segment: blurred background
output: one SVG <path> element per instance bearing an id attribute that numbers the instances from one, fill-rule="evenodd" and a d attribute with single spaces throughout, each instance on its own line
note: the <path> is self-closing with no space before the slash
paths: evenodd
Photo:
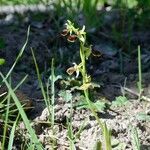
<path id="1" fill-rule="evenodd" d="M 92 73 L 92 65 L 94 65 L 95 74 L 97 74 L 111 71 L 128 74 L 137 72 L 137 46 L 141 45 L 143 71 L 145 72 L 149 71 L 150 61 L 150 45 L 149 47 L 150 39 L 150 0 L 76 0 L 4 0 L 0 0 L 0 52 L 1 56 L 5 57 L 8 65 L 11 65 L 12 60 L 14 60 L 18 49 L 23 43 L 25 36 L 24 36 L 28 26 L 31 25 L 31 30 L 29 43 L 29 47 L 33 47 L 36 51 L 42 71 L 47 70 L 50 62 L 49 60 L 53 57 L 56 59 L 56 63 L 60 70 L 66 68 L 66 65 L 78 61 L 78 51 L 77 49 L 78 43 L 72 45 L 67 43 L 66 40 L 60 37 L 60 33 L 64 26 L 66 20 L 70 20 L 75 23 L 75 26 L 81 27 L 85 24 L 87 35 L 87 43 L 93 45 L 93 48 L 101 53 L 102 57 L 93 59 L 90 61 L 91 71 Z M 30 68 L 21 63 L 23 69 L 27 70 Z M 28 56 L 30 52 L 27 50 L 25 55 Z M 14 50 L 12 56 L 12 48 Z M 5 50 L 9 48 L 9 51 Z M 27 57 L 23 59 L 27 60 Z"/>

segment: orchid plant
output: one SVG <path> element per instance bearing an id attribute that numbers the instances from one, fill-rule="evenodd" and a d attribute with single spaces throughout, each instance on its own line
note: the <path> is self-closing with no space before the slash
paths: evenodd
<path id="1" fill-rule="evenodd" d="M 67 37 L 67 40 L 70 42 L 74 42 L 77 40 L 79 41 L 80 45 L 80 57 L 81 61 L 79 64 L 73 63 L 74 66 L 71 67 L 67 69 L 67 73 L 70 75 L 73 75 L 71 74 L 76 73 L 76 77 L 77 79 L 79 75 L 81 72 L 82 78 L 82 85 L 77 89 L 84 91 L 84 93 L 85 99 L 92 113 L 96 119 L 98 123 L 102 130 L 105 143 L 105 146 L 107 150 L 111 150 L 111 140 L 110 142 L 111 136 L 110 132 L 108 129 L 105 123 L 102 122 L 95 111 L 94 103 L 89 99 L 89 88 L 100 87 L 96 84 L 91 82 L 91 78 L 90 75 L 87 74 L 86 63 L 86 62 L 91 54 L 92 53 L 92 49 L 91 46 L 87 46 L 86 41 L 86 37 L 85 26 L 82 27 L 82 29 L 76 28 L 75 28 L 73 23 L 70 21 L 68 19 L 66 25 L 65 23 L 66 28 L 62 31 L 61 35 Z"/>
<path id="2" fill-rule="evenodd" d="M 86 62 L 91 54 L 92 50 L 91 51 L 91 46 L 86 46 L 86 37 L 85 26 L 83 26 L 81 30 L 79 28 L 75 28 L 73 23 L 72 22 L 68 20 L 66 24 L 65 23 L 66 27 L 62 32 L 61 35 L 63 36 L 67 36 L 67 40 L 70 42 L 76 42 L 74 41 L 79 40 L 80 44 L 80 55 L 81 63 L 79 64 L 73 63 L 74 66 L 71 67 L 67 69 L 67 73 L 70 75 L 73 75 L 71 74 L 76 73 L 76 77 L 77 79 L 79 75 L 81 72 L 82 78 L 82 86 L 77 89 L 82 90 L 88 90 L 88 88 L 93 88 L 99 86 L 91 82 L 91 77 L 87 74 L 86 67 Z"/>

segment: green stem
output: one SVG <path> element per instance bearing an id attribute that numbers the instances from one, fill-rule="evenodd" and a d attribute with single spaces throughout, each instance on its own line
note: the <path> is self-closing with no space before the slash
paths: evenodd
<path id="1" fill-rule="evenodd" d="M 138 47 L 138 73 L 139 79 L 138 83 L 139 97 L 139 101 L 141 99 L 142 89 L 142 73 L 141 60 L 141 50 L 139 45 Z"/>
<path id="2" fill-rule="evenodd" d="M 80 45 L 80 54 L 82 65 L 82 72 L 81 70 L 83 83 L 84 85 L 86 82 L 86 75 L 87 77 L 86 69 L 86 65 L 84 51 L 84 46 L 82 42 Z"/>
<path id="3" fill-rule="evenodd" d="M 55 122 L 54 121 L 55 117 L 54 119 L 55 115 L 55 111 L 54 107 L 55 99 L 55 81 L 54 66 L 54 58 L 52 58 L 51 67 L 51 124 L 53 136 L 54 134 L 55 136 L 54 125 Z M 55 149 L 56 143 L 56 141 L 54 137 L 52 143 L 52 148 Z"/>
<path id="4" fill-rule="evenodd" d="M 86 84 L 87 80 L 86 82 L 87 78 L 86 65 L 84 50 L 84 43 L 80 43 L 80 55 L 82 66 L 82 72 L 81 70 L 82 76 L 83 84 Z M 103 131 L 103 123 L 102 123 L 94 110 L 93 106 L 89 98 L 89 93 L 88 89 L 86 90 L 84 90 L 84 94 L 87 102 L 91 111 L 96 119 L 98 123 L 102 129 Z"/>
<path id="5" fill-rule="evenodd" d="M 89 98 L 88 94 L 88 90 L 84 90 L 84 92 L 85 98 L 87 102 L 92 113 L 96 119 L 98 123 L 102 130 L 103 132 L 104 126 L 103 128 L 103 124 L 99 118 L 94 110 L 93 106 Z"/>
<path id="6" fill-rule="evenodd" d="M 52 128 L 54 125 L 54 115 L 55 111 L 54 108 L 55 94 L 55 89 L 54 85 L 55 87 L 54 82 L 55 82 L 54 79 L 54 59 L 52 59 L 51 66 L 51 104 L 52 108 L 51 113 L 51 118 Z"/>
<path id="7" fill-rule="evenodd" d="M 102 134 L 104 139 L 106 150 L 111 150 L 111 145 L 110 143 L 112 142 L 108 142 L 108 137 L 106 135 L 106 130 L 105 132 L 106 126 L 102 121 L 101 121 L 97 115 L 97 114 L 94 109 L 93 105 L 89 98 L 89 92 L 87 88 L 85 91 L 84 89 L 84 92 L 85 98 L 92 113 L 97 121 L 99 125 L 102 130 Z M 86 61 L 84 51 L 84 43 L 81 42 L 80 45 L 80 55 L 82 66 L 81 72 L 82 76 L 82 79 L 83 85 L 87 83 L 87 78 L 86 65 Z"/>

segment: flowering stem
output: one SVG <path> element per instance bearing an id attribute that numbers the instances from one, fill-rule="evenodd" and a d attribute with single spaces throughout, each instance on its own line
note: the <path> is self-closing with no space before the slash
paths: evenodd
<path id="1" fill-rule="evenodd" d="M 93 106 L 89 98 L 88 94 L 88 90 L 84 90 L 84 92 L 85 98 L 87 102 L 92 113 L 96 119 L 98 123 L 102 130 L 103 132 L 104 130 L 103 123 L 101 121 L 94 110 Z"/>
<path id="2" fill-rule="evenodd" d="M 89 48 L 86 48 L 85 44 L 86 40 L 86 32 L 84 31 L 85 29 L 85 25 L 80 31 L 79 29 L 74 27 L 73 23 L 72 23 L 68 20 L 66 24 L 66 28 L 62 33 L 63 36 L 65 36 L 69 33 L 70 34 L 67 39 L 71 42 L 75 42 L 76 38 L 78 38 L 80 43 L 80 53 L 81 65 L 76 66 L 72 69 L 73 68 L 67 70 L 67 73 L 71 74 L 75 71 L 80 71 L 82 75 L 82 85 L 85 86 L 90 83 L 89 76 L 88 78 L 86 67 L 86 60 L 89 56 L 91 52 Z M 93 102 L 90 101 L 89 96 L 89 92 L 88 88 L 83 88 L 85 99 L 92 113 L 97 121 L 99 125 L 102 130 L 102 132 L 104 139 L 106 150 L 111 150 L 111 146 L 110 141 L 108 143 L 108 137 L 109 136 L 105 135 L 110 133 L 106 132 L 107 131 L 107 127 L 106 127 L 105 123 L 102 122 L 95 111 L 94 108 Z M 80 70 L 78 69 L 79 67 L 80 69 Z"/>
<path id="3" fill-rule="evenodd" d="M 86 79 L 87 75 L 86 70 L 86 64 L 84 50 L 84 45 L 81 41 L 80 46 L 80 54 L 82 66 L 82 72 L 81 70 L 82 76 L 83 84 L 86 84 Z"/>
<path id="4" fill-rule="evenodd" d="M 82 66 L 81 74 L 82 74 L 83 85 L 86 84 L 87 80 L 86 82 L 87 78 L 86 65 L 86 60 L 84 50 L 84 43 L 80 42 L 80 55 Z M 93 106 L 89 98 L 89 92 L 87 88 L 85 91 L 84 89 L 84 92 L 85 98 L 88 104 L 91 111 L 96 119 L 98 123 L 102 129 L 102 132 L 104 128 L 103 127 L 103 123 L 102 123 L 94 110 Z"/>
<path id="5" fill-rule="evenodd" d="M 106 149 L 107 150 L 111 150 L 110 144 L 108 144 L 107 139 L 108 138 L 105 134 L 105 128 L 106 130 L 105 124 L 101 121 L 97 115 L 97 114 L 94 109 L 93 105 L 89 98 L 89 91 L 90 90 L 86 89 L 84 91 L 85 98 L 88 105 L 91 111 L 98 123 L 98 124 L 102 130 L 102 134 L 103 136 Z M 88 75 L 87 77 L 86 66 L 86 57 L 84 51 L 84 43 L 80 42 L 80 55 L 82 66 L 81 70 L 82 78 L 83 85 L 87 83 L 88 82 L 87 79 Z"/>

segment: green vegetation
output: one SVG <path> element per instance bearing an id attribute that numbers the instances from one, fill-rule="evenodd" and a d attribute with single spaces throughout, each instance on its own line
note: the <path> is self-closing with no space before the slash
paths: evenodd
<path id="1" fill-rule="evenodd" d="M 106 124 L 103 123 L 99 118 L 96 113 L 94 109 L 94 106 L 92 102 L 90 101 L 89 96 L 89 88 L 91 88 L 93 89 L 95 85 L 91 82 L 91 77 L 87 74 L 86 63 L 86 59 L 87 61 L 91 53 L 91 47 L 87 47 L 86 44 L 86 37 L 85 26 L 80 30 L 77 28 L 75 28 L 73 23 L 68 20 L 66 24 L 66 29 L 63 30 L 62 35 L 63 36 L 68 36 L 67 39 L 70 42 L 75 42 L 77 38 L 78 39 L 80 43 L 80 56 L 81 62 L 78 66 L 75 62 L 74 65 L 74 66 L 68 69 L 67 72 L 70 76 L 71 75 L 75 72 L 76 72 L 76 79 L 79 75 L 80 72 L 82 76 L 82 85 L 79 87 L 75 87 L 78 89 L 83 91 L 84 93 L 85 99 L 92 113 L 96 119 L 99 125 L 102 130 L 105 143 L 105 145 L 104 145 L 106 150 L 111 150 L 111 143 L 110 136 L 111 138 L 110 132 L 107 128 Z"/>
<path id="2" fill-rule="evenodd" d="M 0 75 L 2 79 L 2 83 L 4 82 L 7 87 L 8 91 L 7 96 L 8 96 L 7 101 L 7 106 L 3 105 L 3 100 L 1 100 L 1 106 L 5 106 L 4 112 L 3 112 L 5 115 L 4 127 L 2 127 L 4 131 L 3 132 L 2 149 L 2 150 L 5 149 L 6 140 L 7 136 L 6 135 L 6 131 L 8 130 L 9 124 L 8 120 L 11 116 L 11 113 L 9 109 L 11 108 L 10 101 L 10 96 L 13 99 L 14 103 L 16 106 L 18 111 L 18 115 L 20 115 L 26 127 L 26 128 L 30 135 L 30 144 L 37 148 L 38 150 L 42 150 L 43 149 L 41 144 L 40 144 L 36 134 L 35 133 L 33 129 L 30 124 L 30 121 L 29 121 L 25 112 L 21 104 L 19 99 L 17 97 L 14 91 L 11 87 L 7 80 L 7 79 L 10 75 L 19 59 L 22 55 L 28 41 L 29 34 L 30 28 L 28 28 L 27 37 L 26 41 L 24 45 L 20 51 L 20 52 L 13 65 L 7 74 L 5 78 L 1 72 L 0 71 Z M 18 121 L 18 117 L 16 117 L 16 121 L 12 124 L 14 124 L 12 129 L 11 130 L 10 138 L 8 147 L 11 147 L 13 142 L 14 130 L 15 127 L 14 127 Z"/>
<path id="3" fill-rule="evenodd" d="M 3 5 L 13 5 L 26 4 L 37 4 L 42 2 L 42 0 L 20 0 L 22 1 L 18 0 L 0 0 L 0 4 Z"/>
<path id="4" fill-rule="evenodd" d="M 143 91 L 142 84 L 142 74 L 141 61 L 141 50 L 139 45 L 138 47 L 138 70 L 139 80 L 137 84 L 138 86 L 139 95 L 139 99 L 140 99 Z"/>
<path id="5" fill-rule="evenodd" d="M 91 81 L 91 77 L 87 74 L 86 65 L 86 61 L 91 54 L 92 53 L 90 45 L 89 48 L 86 43 L 86 38 L 85 25 L 81 30 L 79 29 L 74 27 L 74 24 L 69 21 L 67 21 L 66 25 L 66 29 L 63 30 L 61 34 L 63 36 L 67 36 L 67 40 L 70 42 L 74 42 L 78 39 L 80 43 L 80 55 L 81 63 L 78 64 L 74 63 L 74 66 L 67 69 L 67 74 L 72 75 L 75 71 L 77 79 L 79 75 L 81 72 L 82 78 L 82 85 L 74 88 L 73 90 L 77 89 L 83 91 L 86 103 L 88 104 L 89 108 L 96 119 L 99 125 L 102 130 L 103 136 L 105 142 L 98 141 L 96 145 L 96 149 L 98 149 L 102 150 L 102 144 L 106 150 L 110 150 L 112 149 L 111 138 L 111 132 L 106 125 L 106 123 L 103 123 L 99 117 L 98 117 L 96 112 L 98 109 L 90 99 L 89 96 L 89 88 L 90 88 L 94 89 L 95 83 L 94 85 Z M 30 122 L 27 117 L 14 91 L 11 87 L 7 80 L 15 66 L 17 62 L 23 53 L 23 52 L 28 41 L 29 31 L 29 27 L 28 32 L 27 39 L 16 60 L 14 64 L 6 76 L 5 78 L 1 72 L 0 74 L 1 76 L 3 81 L 7 87 L 8 89 L 7 103 L 7 107 L 5 117 L 5 121 L 3 135 L 2 145 L 2 149 L 5 149 L 6 133 L 8 127 L 11 128 L 10 138 L 9 142 L 8 149 L 11 149 L 12 147 L 15 134 L 15 131 L 18 121 L 20 115 L 22 119 L 30 136 L 30 141 L 27 147 L 30 148 L 30 147 L 35 148 L 42 150 L 42 144 L 40 143 L 39 142 L 37 137 L 33 129 L 30 124 Z M 44 86 L 42 82 L 35 56 L 33 51 L 31 48 L 36 69 L 39 82 L 45 103 L 49 113 L 49 122 L 53 131 L 53 134 L 55 134 L 54 127 L 55 121 L 55 112 L 54 108 L 55 96 L 55 81 L 60 78 L 55 78 L 54 69 L 54 59 L 52 59 L 51 68 L 51 75 L 48 79 L 47 84 L 47 89 L 45 92 L 44 87 Z M 66 99 L 66 100 L 71 102 L 70 112 L 70 116 L 67 120 L 68 136 L 68 138 L 70 142 L 70 149 L 73 150 L 75 149 L 75 140 L 77 137 L 77 133 L 74 135 L 72 127 L 73 104 L 72 100 L 72 96 L 68 93 L 61 93 L 61 95 L 65 95 Z M 14 122 L 13 120 L 13 125 L 12 127 L 8 126 L 8 120 L 11 115 L 10 109 L 9 104 L 10 106 L 10 96 L 14 101 L 14 103 L 17 107 L 19 113 L 18 116 Z M 127 101 L 126 97 L 121 97 L 120 95 L 112 104 L 112 106 L 117 107 L 122 107 Z M 132 138 L 133 146 L 134 147 L 139 150 L 140 145 L 136 129 L 132 129 L 133 139 Z M 53 139 L 53 140 L 52 146 L 54 150 L 56 146 L 57 147 L 56 143 L 56 139 Z M 49 89 L 48 91 L 50 84 L 51 86 L 51 97 L 49 97 Z M 140 80 L 141 78 L 141 72 L 139 71 Z M 26 79 L 24 78 L 18 86 Z M 2 100 L 1 105 L 2 106 L 3 105 L 3 101 Z M 51 81 L 51 85 L 50 83 L 49 81 Z M 140 57 L 139 60 L 140 62 Z"/>
<path id="6" fill-rule="evenodd" d="M 0 65 L 3 65 L 5 63 L 5 59 L 1 58 L 0 59 Z"/>
<path id="7" fill-rule="evenodd" d="M 116 132 L 107 125 L 107 121 L 101 118 L 102 115 L 109 112 L 110 118 L 119 114 L 118 110 L 121 108 L 126 112 L 128 118 L 128 113 L 125 109 L 130 106 L 128 95 L 124 92 L 126 91 L 138 97 L 139 101 L 136 101 L 141 105 L 145 103 L 146 111 L 135 114 L 135 118 L 140 121 L 146 122 L 150 121 L 150 117 L 147 102 L 149 105 L 150 100 L 148 97 L 143 95 L 144 88 L 143 84 L 142 47 L 140 43 L 133 45 L 131 36 L 135 30 L 145 30 L 149 29 L 150 17 L 150 0 L 116 0 L 112 1 L 108 0 L 56 0 L 56 2 L 43 0 L 25 0 L 21 1 L 17 0 L 0 0 L 0 5 L 37 4 L 41 3 L 47 6 L 51 3 L 54 7 L 53 13 L 48 22 L 53 22 L 58 34 L 62 29 L 61 38 L 65 38 L 70 43 L 69 48 L 73 51 L 64 53 L 64 52 L 57 50 L 58 46 L 61 42 L 57 41 L 60 37 L 60 35 L 56 37 L 53 41 L 54 46 L 50 44 L 56 51 L 51 53 L 51 63 L 49 62 L 48 70 L 44 70 L 44 63 L 39 68 L 37 53 L 34 48 L 31 48 L 31 54 L 35 68 L 38 82 L 46 109 L 48 113 L 46 120 L 40 120 L 40 123 L 29 119 L 27 114 L 25 105 L 21 103 L 21 99 L 17 96 L 16 91 L 28 77 L 27 74 L 14 88 L 12 85 L 13 77 L 11 76 L 16 66 L 23 55 L 28 43 L 30 30 L 30 25 L 28 28 L 26 40 L 9 71 L 5 74 L 0 71 L 0 88 L 4 86 L 8 89 L 0 94 L 0 149 L 5 150 L 5 149 L 12 150 L 15 143 L 16 136 L 18 139 L 21 133 L 21 137 L 19 140 L 21 149 L 24 150 L 33 150 L 31 149 L 44 150 L 46 141 L 51 146 L 50 148 L 54 150 L 58 148 L 59 143 L 58 142 L 57 132 L 65 127 L 66 133 L 66 141 L 69 143 L 63 145 L 71 150 L 75 150 L 81 134 L 86 128 L 87 118 L 90 116 L 86 116 L 80 123 L 78 128 L 74 129 L 73 123 L 74 121 L 74 114 L 83 110 L 91 113 L 90 117 L 97 122 L 100 132 L 98 140 L 95 141 L 95 146 L 93 145 L 94 150 L 125 150 L 128 143 L 121 142 L 117 139 L 114 139 L 113 135 L 119 136 Z M 119 64 L 120 75 L 124 73 L 124 65 L 125 59 L 137 58 L 137 70 L 138 78 L 137 85 L 138 93 L 120 85 L 122 91 L 122 95 L 116 96 L 111 102 L 99 95 L 105 83 L 100 85 L 100 83 L 93 79 L 89 72 L 89 66 L 93 60 L 92 59 L 93 56 L 97 62 L 96 58 L 105 57 L 102 59 L 112 59 L 113 55 L 103 56 L 99 50 L 94 50 L 92 45 L 89 45 L 95 40 L 100 31 L 105 41 L 111 41 L 120 50 L 116 50 L 116 57 Z M 133 149 L 140 150 L 142 146 L 138 132 L 138 128 L 131 126 L 129 127 L 128 132 L 131 138 L 131 145 Z M 67 104 L 67 109 L 64 111 L 68 112 L 62 122 L 56 121 L 57 105 L 59 105 L 57 98 L 61 98 L 62 110 Z M 51 134 L 43 135 L 42 141 L 36 132 L 35 125 L 37 122 L 40 124 L 43 132 L 47 132 L 46 129 L 51 131 Z M 6 43 L 3 37 L 0 37 L 0 51 L 5 49 Z M 5 62 L 7 65 L 7 59 L 0 55 L 0 67 L 5 67 Z M 69 67 L 64 75 L 63 65 L 67 66 L 72 63 L 74 66 Z M 35 17 L 37 22 L 41 20 L 44 14 L 38 16 L 36 13 Z M 19 127 L 21 121 L 24 125 L 23 134 Z M 75 59 L 67 56 L 74 53 L 73 49 L 75 49 Z M 47 16 L 45 16 L 43 25 L 45 29 L 47 25 L 45 22 Z M 64 20 L 68 20 L 65 24 L 65 28 L 62 30 Z M 117 124 L 122 123 L 118 118 Z M 114 15 L 119 14 L 119 19 Z M 121 132 L 124 132 L 124 127 L 122 127 Z M 59 51 L 60 59 L 57 55 Z M 129 118 L 130 125 L 132 119 Z M 55 128 L 58 124 L 59 129 Z M 142 108 L 136 105 L 138 109 Z M 103 60 L 98 61 L 100 64 Z M 102 32 L 106 30 L 106 34 Z M 107 91 L 108 94 L 112 91 Z M 58 67 L 56 66 L 62 64 Z"/>

